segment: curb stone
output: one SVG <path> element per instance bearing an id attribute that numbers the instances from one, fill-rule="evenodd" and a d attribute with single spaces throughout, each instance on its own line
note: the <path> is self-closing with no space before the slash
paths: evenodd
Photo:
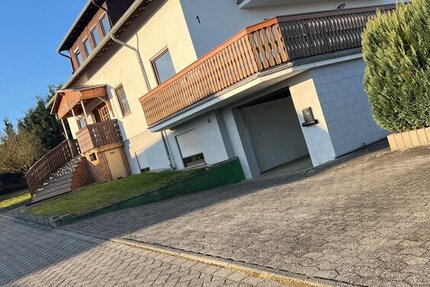
<path id="1" fill-rule="evenodd" d="M 268 280 L 267 279 L 292 287 L 317 287 L 352 286 L 341 282 L 333 282 L 327 283 L 328 280 L 317 278 L 310 278 L 304 275 L 288 273 L 288 272 L 273 270 L 273 269 L 254 266 L 250 266 L 249 264 L 237 262 L 220 258 L 213 257 L 208 255 L 203 255 L 176 249 L 170 247 L 160 246 L 148 243 L 139 242 L 128 239 L 118 239 L 109 239 L 109 241 L 129 246 L 159 253 L 197 262 L 224 268 L 232 271 L 244 273 L 248 275 Z"/>
<path id="2" fill-rule="evenodd" d="M 284 285 L 292 287 L 315 287 L 352 286 L 337 282 L 331 282 L 327 283 L 327 281 L 319 278 L 310 278 L 303 275 L 290 273 L 257 266 L 251 266 L 247 264 L 210 256 L 198 254 L 168 247 L 126 239 L 111 239 L 95 237 L 67 230 L 59 229 L 53 229 L 57 232 L 65 235 L 100 244 L 104 242 L 111 242 L 136 248 L 171 256 L 218 267 L 224 268 L 235 272 L 239 272 L 262 279 L 271 280 Z M 45 219 L 46 223 L 54 224 L 53 219 L 46 217 L 42 219 L 39 216 L 36 221 L 30 221 L 20 218 L 12 217 L 4 215 L 0 215 L 2 217 L 17 221 L 23 224 L 41 224 L 37 222 Z M 50 229 L 46 225 L 37 227 Z"/>
<path id="3" fill-rule="evenodd" d="M 59 227 L 64 220 L 70 216 L 66 215 L 58 217 L 38 216 L 33 215 L 25 213 L 23 210 L 20 210 L 17 215 L 19 219 L 40 225 L 48 226 L 54 228 L 55 228 Z"/>

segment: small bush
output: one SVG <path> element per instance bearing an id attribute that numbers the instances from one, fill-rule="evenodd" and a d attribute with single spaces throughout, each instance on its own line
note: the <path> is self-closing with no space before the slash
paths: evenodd
<path id="1" fill-rule="evenodd" d="M 0 196 L 8 194 L 25 189 L 27 188 L 25 180 L 22 174 L 0 174 Z"/>
<path id="2" fill-rule="evenodd" d="M 396 10 L 387 14 L 378 13 L 377 17 L 369 22 L 363 35 L 363 48 L 364 58 L 367 63 L 365 78 L 365 86 L 373 111 L 373 115 L 377 123 L 382 127 L 391 131 L 399 132 L 426 127 L 430 127 L 430 35 L 429 31 L 430 23 L 430 0 L 415 0 L 410 4 L 398 4 Z"/>

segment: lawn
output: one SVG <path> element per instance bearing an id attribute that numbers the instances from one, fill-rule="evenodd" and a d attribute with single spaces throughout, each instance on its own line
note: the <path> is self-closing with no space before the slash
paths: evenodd
<path id="1" fill-rule="evenodd" d="M 136 196 L 141 195 L 153 190 L 181 180 L 201 172 L 204 170 L 200 169 L 196 170 L 154 173 L 146 173 L 130 176 L 126 178 L 101 184 L 92 185 L 77 192 L 71 193 L 59 198 L 50 201 L 44 202 L 27 209 L 26 212 L 38 216 L 55 216 L 70 215 L 75 216 L 83 214 L 105 207 L 115 204 Z"/>
<path id="2" fill-rule="evenodd" d="M 1 196 L 0 197 L 0 209 L 5 208 L 7 208 L 17 204 L 21 203 L 30 199 L 31 197 L 30 193 L 27 190 L 17 192 Z"/>

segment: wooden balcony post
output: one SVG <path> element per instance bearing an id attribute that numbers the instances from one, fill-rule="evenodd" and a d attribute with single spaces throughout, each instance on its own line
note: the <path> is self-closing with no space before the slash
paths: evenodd
<path id="1" fill-rule="evenodd" d="M 81 99 L 80 103 L 83 110 L 83 111 L 85 118 L 86 123 L 88 124 L 89 120 L 88 122 L 88 116 L 86 111 L 85 106 L 82 100 Z"/>
<path id="2" fill-rule="evenodd" d="M 70 140 L 69 137 L 66 127 L 64 123 L 64 120 L 62 119 L 60 120 L 65 134 L 65 138 L 68 140 Z"/>

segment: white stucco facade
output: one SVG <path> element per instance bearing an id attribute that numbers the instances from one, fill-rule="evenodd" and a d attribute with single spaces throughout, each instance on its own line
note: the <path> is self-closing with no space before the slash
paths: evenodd
<path id="1" fill-rule="evenodd" d="M 196 53 L 200 57 L 216 46 L 223 42 L 243 28 L 256 24 L 272 17 L 329 10 L 335 10 L 340 4 L 345 3 L 345 8 L 354 8 L 359 7 L 392 4 L 396 2 L 392 0 L 348 0 L 339 2 L 335 0 L 321 1 L 274 1 L 275 3 L 268 1 L 259 1 L 262 3 L 254 7 L 239 10 L 235 0 L 180 0 L 186 21 Z"/>
<path id="2" fill-rule="evenodd" d="M 305 155 L 309 155 L 315 167 L 386 136 L 386 132 L 378 127 L 371 117 L 371 112 L 363 84 L 364 63 L 362 59 L 347 59 L 320 65 L 309 65 L 304 68 L 286 70 L 265 76 L 267 80 L 256 79 L 257 85 L 250 82 L 239 87 L 241 97 L 236 99 L 219 97 L 215 105 L 184 120 L 175 122 L 163 131 L 149 131 L 139 98 L 158 85 L 150 61 L 163 49 L 168 48 L 176 73 L 181 70 L 243 28 L 275 16 L 333 9 L 340 4 L 335 1 L 319 1 L 269 5 L 240 9 L 233 0 L 166 0 L 153 3 L 141 16 L 141 20 L 131 25 L 128 32 L 121 39 L 139 51 L 149 83 L 148 88 L 134 50 L 117 45 L 71 84 L 75 87 L 106 84 L 114 118 L 118 119 L 124 142 L 124 146 L 132 173 L 136 174 L 147 168 L 154 170 L 173 168 L 184 169 L 185 165 L 176 137 L 191 131 L 196 134 L 206 164 L 213 164 L 238 156 L 247 178 L 259 176 L 263 171 Z M 248 109 L 243 106 L 250 102 L 267 97 L 278 89 L 289 90 L 285 100 L 289 104 L 285 109 L 277 106 L 270 119 L 265 120 L 272 102 Z M 119 85 L 123 86 L 131 110 L 130 114 L 123 117 L 115 90 Z M 386 0 L 362 1 L 345 1 L 347 8 L 388 4 L 394 2 Z M 302 110 L 310 106 L 319 124 L 301 128 L 303 120 Z M 70 118 L 68 122 L 74 135 L 79 129 L 75 119 Z M 270 140 L 274 138 L 277 148 L 270 149 Z M 273 123 L 264 130 L 264 124 Z M 234 96 L 235 90 L 227 92 Z M 266 157 L 264 152 L 264 148 L 268 149 Z M 258 133 L 257 129 L 266 131 Z"/>

